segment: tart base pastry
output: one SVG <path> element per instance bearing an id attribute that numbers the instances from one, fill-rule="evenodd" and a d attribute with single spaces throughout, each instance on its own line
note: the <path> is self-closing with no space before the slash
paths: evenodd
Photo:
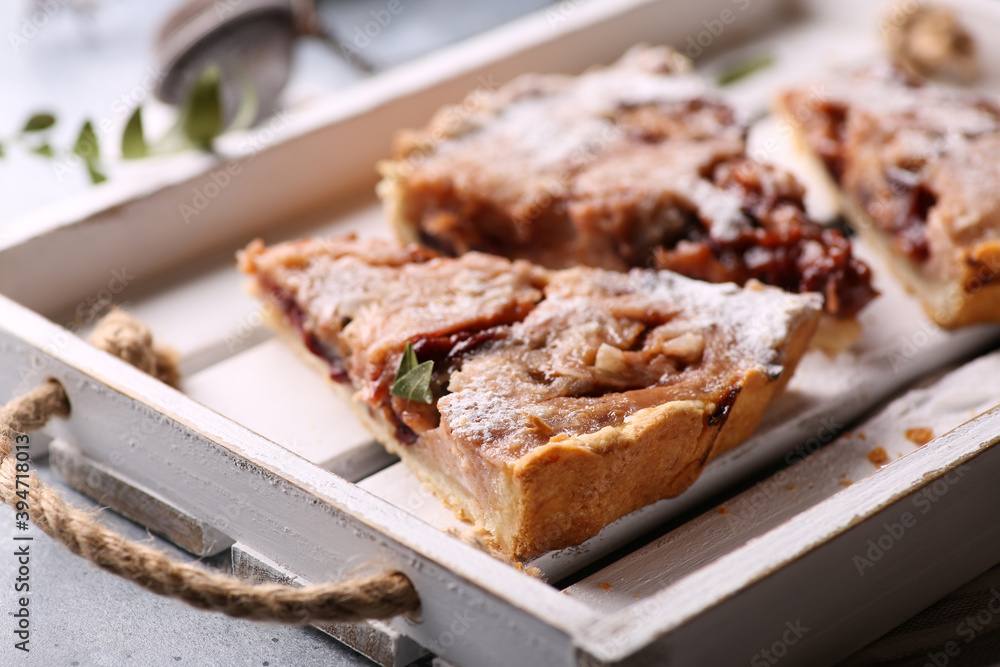
<path id="1" fill-rule="evenodd" d="M 886 62 L 843 73 L 784 92 L 775 103 L 802 150 L 811 158 L 820 181 L 837 193 L 851 222 L 884 257 L 908 289 L 921 300 L 928 315 L 941 327 L 952 328 L 1000 319 L 1000 102 L 984 94 L 928 83 Z"/>
<path id="2" fill-rule="evenodd" d="M 251 289 L 266 302 L 272 322 L 349 400 L 379 441 L 406 462 L 458 515 L 489 535 L 501 551 L 518 558 L 579 544 L 616 519 L 657 500 L 678 495 L 694 482 L 709 459 L 741 443 L 753 432 L 772 397 L 788 381 L 817 324 L 823 301 L 815 294 L 796 295 L 755 283 L 747 287 L 702 283 L 667 271 L 635 270 L 625 273 L 589 268 L 554 270 L 474 252 L 448 259 L 422 248 L 385 241 L 344 239 L 294 241 L 268 248 L 256 241 L 240 254 L 240 268 L 252 277 Z M 434 362 L 428 386 L 433 397 L 431 404 L 393 394 L 393 384 L 408 343 L 422 362 Z"/>
<path id="3" fill-rule="evenodd" d="M 401 241 L 419 243 L 449 256 L 474 250 L 530 261 L 553 269 L 584 265 L 623 271 L 634 267 L 668 269 L 687 276 L 718 283 L 756 280 L 794 292 L 823 293 L 828 314 L 850 319 L 875 295 L 868 266 L 853 256 L 850 242 L 837 230 L 825 228 L 805 215 L 802 188 L 790 174 L 749 158 L 746 145 L 747 126 L 738 113 L 689 70 L 686 58 L 666 48 L 636 47 L 615 64 L 574 77 L 559 75 L 523 75 L 494 91 L 472 93 L 463 103 L 440 110 L 426 128 L 398 135 L 394 160 L 381 162 L 380 197 Z"/>

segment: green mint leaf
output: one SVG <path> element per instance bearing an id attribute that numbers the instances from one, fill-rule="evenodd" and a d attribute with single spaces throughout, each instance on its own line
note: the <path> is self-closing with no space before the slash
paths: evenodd
<path id="1" fill-rule="evenodd" d="M 107 177 L 97 169 L 95 163 L 88 161 L 87 164 L 87 168 L 92 184 L 99 184 L 107 180 Z"/>
<path id="2" fill-rule="evenodd" d="M 46 113 L 36 113 L 30 117 L 23 127 L 22 132 L 26 133 L 42 131 L 51 127 L 55 124 L 56 120 L 52 114 Z"/>
<path id="3" fill-rule="evenodd" d="M 53 151 L 51 147 L 48 143 L 44 143 L 31 149 L 35 153 L 42 156 L 50 158 L 54 155 Z"/>
<path id="4" fill-rule="evenodd" d="M 0 158 L 6 157 L 5 156 L 5 155 L 2 142 L 1 144 L 0 142 Z"/>
<path id="5" fill-rule="evenodd" d="M 121 148 L 123 159 L 138 159 L 146 157 L 149 153 L 149 148 L 145 139 L 144 135 L 141 111 L 142 107 L 138 106 L 130 117 L 123 132 Z"/>
<path id="6" fill-rule="evenodd" d="M 390 394 L 395 396 L 428 404 L 432 404 L 435 400 L 430 389 L 430 385 L 433 369 L 433 361 L 418 362 L 417 357 L 411 343 L 407 342 Z"/>
<path id="7" fill-rule="evenodd" d="M 772 55 L 767 54 L 750 60 L 735 66 L 725 71 L 718 77 L 717 82 L 719 86 L 724 86 L 729 85 L 774 64 L 775 60 Z"/>
<path id="8" fill-rule="evenodd" d="M 223 131 L 223 119 L 221 93 L 221 70 L 217 64 L 212 63 L 205 67 L 189 91 L 182 112 L 181 127 L 186 138 L 196 146 L 210 151 L 214 140 Z"/>
<path id="9" fill-rule="evenodd" d="M 397 374 L 397 378 L 410 372 L 418 366 L 419 362 L 414 349 L 411 343 L 407 341 Z"/>
<path id="10" fill-rule="evenodd" d="M 81 157 L 89 164 L 95 162 L 99 159 L 100 155 L 98 140 L 96 134 L 90 121 L 89 120 L 84 123 L 79 133 L 73 152 Z"/>
<path id="11" fill-rule="evenodd" d="M 98 166 L 100 155 L 98 139 L 91 122 L 88 119 L 82 126 L 75 145 L 73 149 L 73 153 L 81 157 L 86 164 L 88 174 L 93 184 L 98 184 L 107 180 L 107 177 L 99 171 Z"/>

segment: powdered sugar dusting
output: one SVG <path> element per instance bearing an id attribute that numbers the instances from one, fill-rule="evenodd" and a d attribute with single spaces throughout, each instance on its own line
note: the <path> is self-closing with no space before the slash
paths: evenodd
<path id="1" fill-rule="evenodd" d="M 692 329 L 724 331 L 732 338 L 732 357 L 750 360 L 755 364 L 774 367 L 789 331 L 806 312 L 822 310 L 822 297 L 818 294 L 792 294 L 776 288 L 763 286 L 743 288 L 731 283 L 713 284 L 688 278 L 671 272 L 634 269 L 627 274 L 629 284 L 635 292 L 645 295 L 650 301 L 669 303 L 688 316 Z"/>
<path id="2" fill-rule="evenodd" d="M 255 258 L 259 270 L 267 270 L 266 282 L 292 297 L 305 314 L 307 332 L 327 346 L 325 353 L 339 354 L 359 395 L 381 409 L 391 409 L 387 392 L 405 344 L 427 344 L 424 353 L 436 362 L 439 428 L 435 419 L 413 423 L 417 434 L 444 429 L 455 447 L 478 449 L 488 460 L 511 461 L 558 435 L 571 437 L 618 425 L 638 410 L 677 400 L 721 401 L 752 367 L 776 378 L 782 369 L 784 348 L 791 330 L 804 318 L 815 317 L 823 304 L 818 294 L 794 295 L 772 288 L 703 283 L 665 271 L 638 269 L 625 273 L 581 267 L 556 272 L 479 253 L 400 264 L 380 263 L 372 257 L 386 248 L 360 246 L 351 254 L 352 241 L 341 241 L 335 254 L 322 244 L 278 247 L 272 256 Z"/>
<path id="3" fill-rule="evenodd" d="M 478 443 L 487 448 L 503 447 L 506 441 L 529 425 L 526 414 L 518 409 L 518 401 L 493 389 L 473 388 L 447 395 L 442 401 L 448 412 L 448 423 L 451 433 L 471 442 Z"/>
<path id="4" fill-rule="evenodd" d="M 585 268 L 553 272 L 542 302 L 522 321 L 512 325 L 510 336 L 466 362 L 452 380 L 452 393 L 441 399 L 439 409 L 453 436 L 502 458 L 522 455 L 525 451 L 548 441 L 553 434 L 582 435 L 620 422 L 634 410 L 672 400 L 716 395 L 724 384 L 754 367 L 774 378 L 783 371 L 783 352 L 789 333 L 804 318 L 812 317 L 823 308 L 819 294 L 795 295 L 770 287 L 741 288 L 732 284 L 717 285 L 693 280 L 669 272 L 636 269 L 626 274 Z M 715 340 L 699 353 L 696 345 L 694 363 L 663 358 L 654 337 L 661 328 L 670 329 L 665 340 L 685 341 Z M 614 348 L 617 366 L 610 375 L 597 361 L 598 352 Z M 643 321 L 649 334 L 642 340 L 626 323 Z M 683 354 L 691 345 L 673 345 Z"/>
<path id="5" fill-rule="evenodd" d="M 722 241 L 731 241 L 737 238 L 750 227 L 749 221 L 743 212 L 744 200 L 733 192 L 720 189 L 702 178 L 690 178 L 681 191 L 688 195 L 696 206 L 701 217 L 707 220 L 711 236 Z"/>

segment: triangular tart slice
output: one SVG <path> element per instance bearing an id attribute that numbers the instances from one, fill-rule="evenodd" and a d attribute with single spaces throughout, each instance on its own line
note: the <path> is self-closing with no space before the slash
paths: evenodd
<path id="1" fill-rule="evenodd" d="M 488 534 L 502 551 L 519 558 L 581 543 L 624 514 L 687 489 L 711 458 L 743 441 L 755 430 L 772 396 L 788 381 L 819 320 L 823 298 L 814 294 L 793 294 L 755 283 L 745 287 L 700 282 L 666 271 L 635 269 L 626 273 L 592 268 L 549 270 L 532 264 L 474 252 L 450 259 L 418 246 L 350 238 L 292 241 L 267 248 L 258 240 L 241 253 L 240 268 L 252 277 L 251 288 L 267 305 L 270 321 L 344 394 L 379 441 L 408 464 L 457 514 Z M 414 365 L 405 358 L 410 347 L 424 371 L 398 377 Z"/>

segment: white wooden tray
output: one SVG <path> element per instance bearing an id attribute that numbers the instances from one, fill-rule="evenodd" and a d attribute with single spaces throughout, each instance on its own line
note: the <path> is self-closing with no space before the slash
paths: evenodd
<path id="1" fill-rule="evenodd" d="M 866 441 L 835 437 L 844 428 L 927 375 L 993 347 L 1000 329 L 984 326 L 947 334 L 935 328 L 862 245 L 858 251 L 873 264 L 882 296 L 863 313 L 864 337 L 857 349 L 833 357 L 811 352 L 752 440 L 714 462 L 689 492 L 626 516 L 582 546 L 535 558 L 548 584 L 492 559 L 443 531 L 461 525 L 400 465 L 384 454 L 325 385 L 262 328 L 259 309 L 242 291 L 232 254 L 256 235 L 270 240 L 325 233 L 388 234 L 373 196 L 375 161 L 386 154 L 394 130 L 420 125 L 441 105 L 525 71 L 577 71 L 614 59 L 636 42 L 671 43 L 689 51 L 709 74 L 764 49 L 778 56 L 777 66 L 733 87 L 732 94 L 751 114 L 762 112 L 775 85 L 876 50 L 878 8 L 856 0 L 841 3 L 726 0 L 593 2 L 566 3 L 369 80 L 322 103 L 289 112 L 251 135 L 226 138 L 219 158 L 191 154 L 151 165 L 146 181 L 117 181 L 32 215 L 0 250 L 0 363 L 0 395 L 9 396 L 54 375 L 67 387 L 74 414 L 53 428 L 52 463 L 74 486 L 198 554 L 233 550 L 235 570 L 244 576 L 306 582 L 341 578 L 360 569 L 400 568 L 413 579 L 424 603 L 420 619 L 324 628 L 383 664 L 405 664 L 429 650 L 459 665 L 682 664 L 750 660 L 800 618 L 811 629 L 785 648 L 791 663 L 824 664 L 843 657 L 993 563 L 1000 536 L 988 513 L 970 509 L 995 502 L 1000 492 L 989 481 L 1000 460 L 992 446 L 1000 436 L 1000 415 L 988 413 L 950 433 L 944 432 L 1000 400 L 996 389 L 984 380 L 959 404 L 926 399 L 950 395 L 952 384 L 907 397 L 865 428 L 889 442 L 906 406 L 923 405 L 939 439 L 915 452 L 893 439 L 890 454 L 908 455 L 877 472 L 864 456 Z M 185 379 L 178 393 L 78 339 L 109 300 L 123 304 L 181 353 Z M 939 483 L 963 493 L 942 493 L 873 568 L 858 572 L 854 557 Z M 970 0 L 958 4 L 983 36 L 1000 28 L 1000 9 Z M 768 150 L 766 122 L 756 134 L 757 155 L 795 166 L 783 149 Z M 733 488 L 775 464 L 791 464 L 730 500 Z M 985 64 L 996 66 L 996 45 L 983 40 Z"/>

